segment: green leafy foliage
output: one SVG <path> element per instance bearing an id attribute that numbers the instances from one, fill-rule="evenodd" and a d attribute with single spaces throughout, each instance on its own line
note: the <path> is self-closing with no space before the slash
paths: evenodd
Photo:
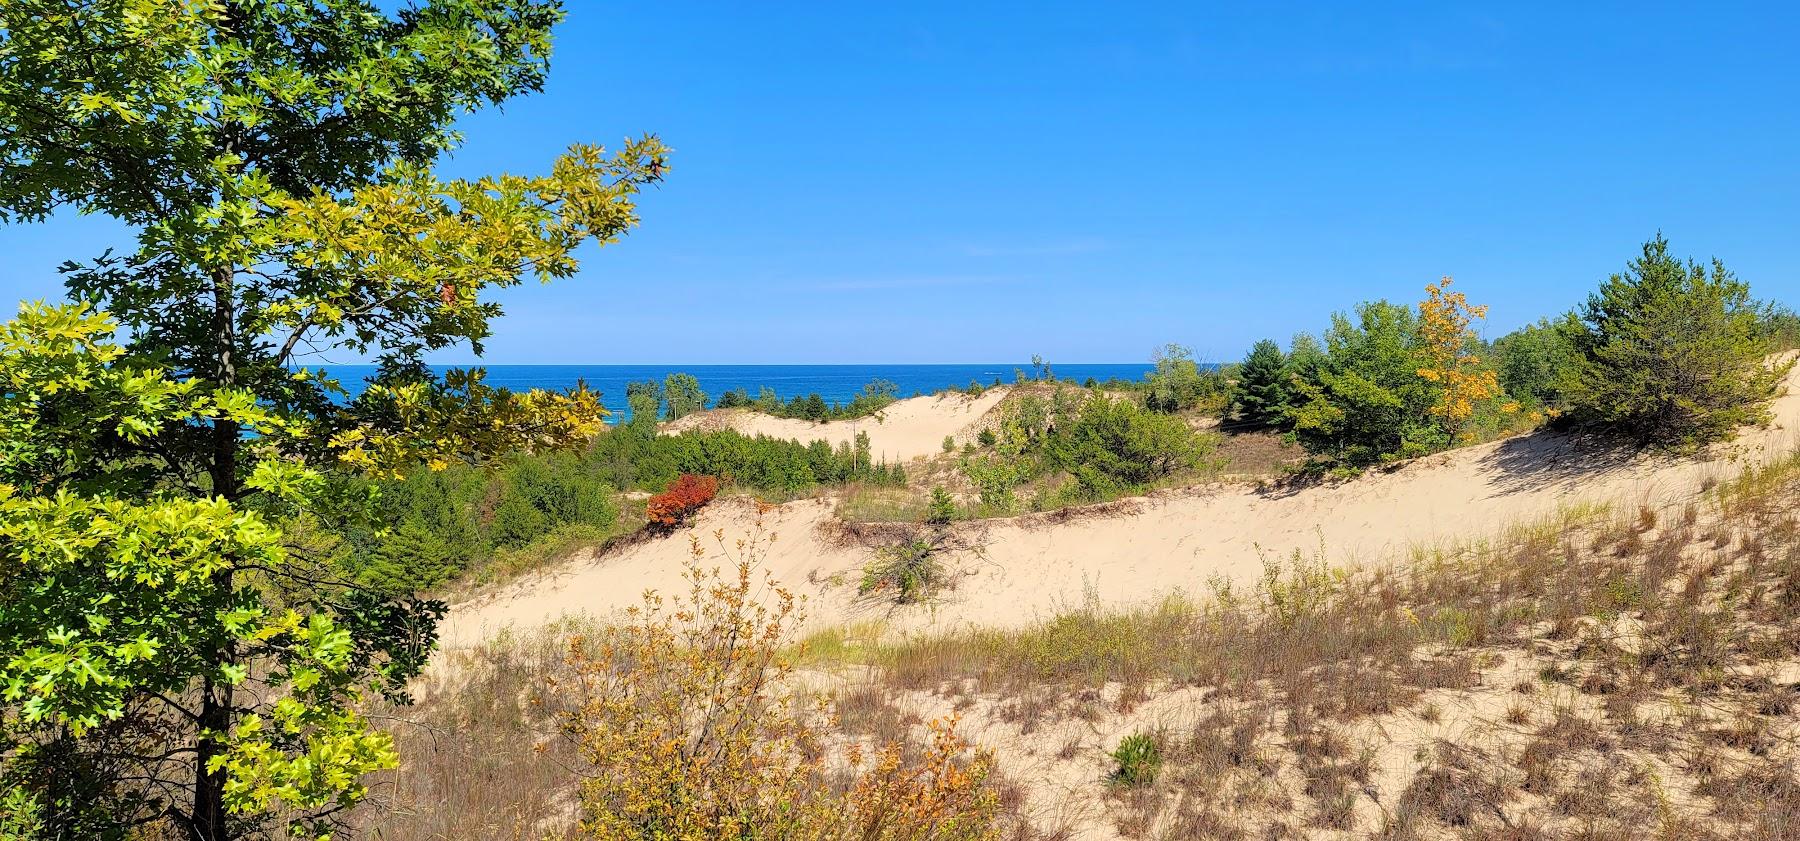
<path id="1" fill-rule="evenodd" d="M 1503 336 L 1493 344 L 1493 354 L 1500 384 L 1510 397 L 1525 406 L 1561 412 L 1567 405 L 1567 396 L 1578 376 L 1577 355 L 1573 341 L 1582 329 L 1572 313 L 1555 320 L 1546 318 Z"/>
<path id="2" fill-rule="evenodd" d="M 836 447 L 819 439 L 805 445 L 790 439 L 745 435 L 732 430 L 690 430 L 674 435 L 661 435 L 635 424 L 624 424 L 597 435 L 580 459 L 596 476 L 614 487 L 659 492 L 683 473 L 714 476 L 739 487 L 779 495 L 798 494 L 823 484 L 863 481 L 886 485 L 904 485 L 904 471 L 898 463 L 874 462 L 866 432 Z"/>
<path id="3" fill-rule="evenodd" d="M 1155 368 L 1149 373 L 1141 386 L 1146 407 L 1156 412 L 1173 413 L 1197 408 L 1210 401 L 1215 409 L 1226 393 L 1224 381 L 1217 371 L 1202 371 L 1189 348 L 1176 344 L 1170 344 L 1158 351 L 1154 360 Z"/>
<path id="4" fill-rule="evenodd" d="M 751 398 L 743 388 L 726 392 L 719 401 L 718 408 L 747 407 L 772 416 L 821 422 L 832 420 L 851 420 L 875 415 L 898 400 L 898 385 L 890 381 L 875 379 L 868 383 L 847 403 L 839 404 L 829 402 L 816 393 L 804 396 L 796 396 L 784 403 L 772 389 L 764 387 L 756 398 Z"/>
<path id="5" fill-rule="evenodd" d="M 386 737 L 354 713 L 366 692 L 394 693 L 422 665 L 441 606 L 393 596 L 336 575 L 313 537 L 290 546 L 281 530 L 369 509 L 322 472 L 337 467 L 380 477 L 574 445 L 600 429 L 604 413 L 593 391 L 514 393 L 488 386 L 479 370 L 433 376 L 425 354 L 461 344 L 479 353 L 500 308 L 482 297 L 494 289 L 573 276 L 582 244 L 614 242 L 637 223 L 635 194 L 664 175 L 666 150 L 653 136 L 626 143 L 617 154 L 575 144 L 543 173 L 447 181 L 432 168 L 456 144 L 455 118 L 542 87 L 560 3 L 535 0 L 427 0 L 388 14 L 361 0 L 294 3 L 10 0 L 0 6 L 0 222 L 41 220 L 60 210 L 105 214 L 136 230 L 136 251 L 64 266 L 70 296 L 110 313 L 111 324 L 78 307 L 26 310 L 1 345 L 0 562 L 0 674 L 7 783 L 25 787 L 51 837 L 95 837 L 92 815 L 139 833 L 214 841 L 263 834 L 275 823 L 327 835 L 331 816 L 363 797 L 363 775 L 396 762 Z M 327 374 L 299 366 L 333 351 L 377 358 L 380 371 L 355 399 Z"/>
<path id="6" fill-rule="evenodd" d="M 1085 498 L 1102 499 L 1143 490 L 1155 481 L 1182 469 L 1194 467 L 1215 446 L 1212 437 L 1196 434 L 1183 419 L 1150 411 L 1129 400 L 1116 400 L 1097 394 L 1090 396 L 1076 412 L 1072 423 L 1061 425 L 1045 438 L 1044 452 L 1051 464 L 1071 473 Z"/>
<path id="7" fill-rule="evenodd" d="M 340 518 L 319 525 L 314 550 L 359 583 L 381 592 L 397 594 L 430 589 L 470 576 L 486 577 L 491 567 L 503 572 L 577 540 L 591 544 L 641 523 L 622 516 L 618 492 L 635 489 L 659 494 L 682 474 L 721 476 L 740 489 L 781 497 L 802 494 L 824 484 L 863 482 L 881 486 L 903 486 L 906 477 L 900 465 L 872 461 L 867 436 L 835 448 L 819 440 L 809 444 L 724 430 L 694 430 L 675 435 L 657 435 L 651 426 L 627 423 L 603 431 L 582 450 L 515 454 L 480 468 L 461 465 L 370 482 L 339 481 L 375 490 L 377 516 L 371 519 Z"/>
<path id="8" fill-rule="evenodd" d="M 1121 787 L 1133 787 L 1152 784 L 1160 772 L 1163 761 L 1160 745 L 1153 734 L 1140 731 L 1126 735 L 1110 755 L 1117 766 L 1109 777 L 1110 782 Z"/>
<path id="9" fill-rule="evenodd" d="M 1145 490 L 1155 482 L 1188 468 L 1198 467 L 1216 446 L 1216 436 L 1194 432 L 1181 417 L 1151 411 L 1133 399 L 1115 399 L 1100 393 L 1060 386 L 1047 397 L 1034 393 L 1021 393 L 1002 407 L 992 428 L 982 430 L 983 450 L 963 457 L 961 469 L 976 487 L 984 507 L 1003 514 L 1018 506 L 1017 488 L 1034 478 L 1060 473 L 1073 480 L 1064 502 L 1098 501 Z"/>
<path id="10" fill-rule="evenodd" d="M 1775 345 L 1748 287 L 1715 259 L 1710 265 L 1680 261 L 1669 253 L 1668 242 L 1660 236 L 1644 244 L 1642 254 L 1601 286 L 1586 302 L 1573 336 L 1579 371 L 1568 398 L 1577 419 L 1645 441 L 1667 445 L 1702 443 L 1726 436 L 1738 425 L 1762 420 L 1788 367 L 1764 364 Z"/>
<path id="11" fill-rule="evenodd" d="M 9 445 L 0 452 L 0 570 L 8 584 L 0 594 L 0 697 L 4 697 L 8 782 L 40 805 L 44 832 L 87 834 L 155 815 L 171 805 L 119 778 L 130 765 L 100 747 L 126 737 L 149 745 L 205 747 L 204 761 L 187 773 L 217 774 L 221 809 L 244 815 L 275 809 L 303 815 L 361 797 L 361 776 L 396 764 L 390 740 L 354 711 L 368 690 L 400 698 L 404 679 L 419 669 L 441 606 L 384 605 L 332 588 L 297 589 L 285 585 L 319 573 L 307 559 L 290 552 L 274 522 L 250 503 L 162 488 L 152 475 L 94 455 L 227 416 L 255 432 L 271 417 L 255 406 L 205 393 L 192 381 L 175 382 L 164 370 L 136 365 L 110 338 L 116 325 L 78 305 L 28 308 L 0 329 L 0 423 Z M 316 472 L 267 464 L 245 483 L 250 490 L 295 496 L 322 483 Z"/>
<path id="12" fill-rule="evenodd" d="M 677 372 L 668 375 L 665 380 L 663 392 L 666 405 L 665 419 L 672 421 L 705 410 L 709 397 L 701 388 L 697 378 L 690 374 Z"/>
<path id="13" fill-rule="evenodd" d="M 1784 305 L 1774 302 L 1765 302 L 1760 313 L 1762 331 L 1776 350 L 1788 350 L 1800 348 L 1800 315 Z"/>
<path id="14" fill-rule="evenodd" d="M 653 426 L 662 413 L 664 401 L 663 385 L 653 381 L 629 382 L 626 387 L 628 420 L 631 424 Z"/>
<path id="15" fill-rule="evenodd" d="M 1448 446 L 1448 436 L 1429 411 L 1437 401 L 1436 386 L 1418 375 L 1424 362 L 1418 352 L 1418 320 L 1411 308 L 1382 301 L 1358 305 L 1354 319 L 1341 313 L 1333 316 L 1332 327 L 1326 332 L 1322 355 L 1311 372 L 1294 378 L 1294 403 L 1288 414 L 1295 438 L 1312 453 L 1325 455 L 1345 465 L 1360 466 L 1420 455 Z"/>

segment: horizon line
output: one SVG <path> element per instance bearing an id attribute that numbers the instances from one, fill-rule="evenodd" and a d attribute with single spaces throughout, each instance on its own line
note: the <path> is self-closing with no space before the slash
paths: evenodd
<path id="1" fill-rule="evenodd" d="M 1007 366 L 1030 369 L 1030 362 L 864 362 L 824 363 L 802 362 L 690 362 L 676 363 L 642 362 L 441 362 L 433 361 L 426 364 L 435 367 L 490 367 L 505 366 L 528 367 L 569 366 L 611 367 L 843 367 L 900 366 L 937 367 L 962 366 Z M 1078 361 L 1050 363 L 1050 368 L 1073 365 L 1105 365 L 1154 367 L 1155 363 L 1150 361 Z M 378 363 L 370 362 L 289 364 L 289 368 L 348 367 L 373 367 Z M 1194 360 L 1198 364 L 1223 364 L 1213 360 Z"/>

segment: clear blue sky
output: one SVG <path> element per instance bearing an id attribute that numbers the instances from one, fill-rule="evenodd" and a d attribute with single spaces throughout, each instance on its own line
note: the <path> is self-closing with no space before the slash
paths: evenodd
<path id="1" fill-rule="evenodd" d="M 1329 312 L 1376 296 L 1415 301 L 1425 283 L 1450 273 L 1474 301 L 1491 303 L 1490 335 L 1571 306 L 1660 227 L 1682 254 L 1721 257 L 1762 295 L 1800 304 L 1800 15 L 1792 4 L 1497 3 L 1482 11 L 1449 4 L 994 4 L 608 3 L 572 0 L 546 93 L 465 121 L 469 144 L 446 166 L 449 174 L 541 170 L 565 144 L 657 131 L 676 149 L 670 178 L 642 201 L 643 227 L 617 246 L 590 253 L 577 280 L 510 291 L 488 362 L 756 363 L 1015 361 L 1040 352 L 1053 362 L 1138 361 L 1167 340 L 1192 345 L 1204 359 L 1237 358 L 1254 339 L 1320 328 Z M 105 219 L 59 218 L 46 225 L 0 229 L 0 286 L 16 298 L 55 295 L 54 265 L 125 238 Z"/>

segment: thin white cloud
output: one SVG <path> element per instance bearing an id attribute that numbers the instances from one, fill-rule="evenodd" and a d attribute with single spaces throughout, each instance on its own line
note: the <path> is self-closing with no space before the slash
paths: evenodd
<path id="1" fill-rule="evenodd" d="M 904 276 L 829 279 L 815 282 L 797 284 L 795 288 L 805 291 L 856 291 L 985 286 L 1015 282 L 1015 278 L 1008 276 L 980 275 L 912 275 Z"/>
<path id="2" fill-rule="evenodd" d="M 1058 256 L 1093 253 L 1107 250 L 1111 246 L 1106 240 L 1094 237 L 1079 237 L 1055 242 L 1013 244 L 971 244 L 963 248 L 964 253 L 971 257 L 1023 257 Z"/>

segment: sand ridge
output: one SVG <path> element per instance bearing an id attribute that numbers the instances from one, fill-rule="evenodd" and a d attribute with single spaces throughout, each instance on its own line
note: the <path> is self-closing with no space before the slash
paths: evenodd
<path id="1" fill-rule="evenodd" d="M 1060 512 L 956 525 L 960 535 L 983 549 L 948 559 L 957 583 L 934 605 L 901 609 L 872 608 L 856 599 L 856 582 L 872 551 L 865 542 L 845 539 L 828 500 L 811 498 L 768 508 L 743 499 L 719 501 L 702 513 L 690 532 L 637 543 L 603 557 L 585 551 L 547 572 L 509 583 L 453 607 L 441 635 L 446 647 L 466 646 L 506 626 L 535 627 L 571 613 L 607 614 L 639 602 L 644 591 L 679 592 L 692 534 L 711 547 L 715 532 L 728 544 L 759 531 L 778 536 L 757 559 L 777 580 L 808 597 L 809 626 L 817 627 L 879 616 L 901 631 L 969 624 L 1018 627 L 1090 601 L 1113 606 L 1142 604 L 1174 591 L 1201 592 L 1213 578 L 1244 583 L 1261 572 L 1264 559 L 1322 552 L 1331 563 L 1386 560 L 1420 545 L 1482 538 L 1506 527 L 1551 516 L 1576 503 L 1661 507 L 1691 499 L 1708 485 L 1795 451 L 1800 425 L 1800 397 L 1790 391 L 1772 405 L 1773 420 L 1695 458 L 1603 449 L 1579 437 L 1545 431 L 1437 454 L 1349 480 L 1289 489 L 1227 484 L 1111 503 L 1097 511 Z M 977 420 L 973 410 L 1001 399 L 991 393 L 980 398 L 914 399 L 907 411 L 939 411 L 946 417 L 906 421 L 911 435 L 929 427 L 940 446 L 944 428 Z"/>
<path id="2" fill-rule="evenodd" d="M 663 425 L 662 430 L 666 435 L 693 429 L 732 429 L 747 435 L 761 435 L 809 443 L 821 439 L 835 446 L 852 441 L 859 432 L 869 435 L 872 456 L 876 461 L 901 462 L 940 453 L 945 436 L 953 437 L 959 446 L 973 439 L 979 422 L 1007 396 L 1011 389 L 995 386 L 974 397 L 954 392 L 901 399 L 869 417 L 821 422 L 777 417 L 745 408 L 714 410 L 691 415 Z"/>

